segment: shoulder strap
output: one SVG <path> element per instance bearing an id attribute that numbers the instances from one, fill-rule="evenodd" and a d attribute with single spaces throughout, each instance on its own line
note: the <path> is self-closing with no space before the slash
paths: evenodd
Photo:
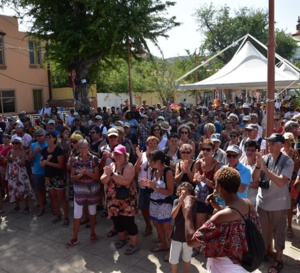
<path id="1" fill-rule="evenodd" d="M 171 168 L 170 167 L 166 167 L 165 169 L 164 167 L 163 174 L 163 178 L 166 185 L 166 190 L 167 188 L 166 174 L 170 169 L 171 171 Z"/>
<path id="2" fill-rule="evenodd" d="M 164 154 L 166 155 L 167 154 L 169 150 L 169 146 L 167 146 L 166 148 L 165 146 Z"/>
<path id="3" fill-rule="evenodd" d="M 240 212 L 240 211 L 233 207 L 228 206 L 226 207 L 236 211 L 240 214 L 241 218 L 245 218 L 244 217 Z"/>

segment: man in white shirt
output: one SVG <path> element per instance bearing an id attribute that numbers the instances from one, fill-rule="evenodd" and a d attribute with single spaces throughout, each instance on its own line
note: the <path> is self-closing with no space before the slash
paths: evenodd
<path id="1" fill-rule="evenodd" d="M 51 108 L 48 102 L 46 102 L 44 106 L 44 108 L 42 108 L 39 114 L 40 116 L 44 117 L 46 114 L 50 116 L 51 112 Z"/>
<path id="2" fill-rule="evenodd" d="M 96 115 L 95 118 L 94 122 L 96 126 L 100 126 L 98 127 L 100 128 L 102 137 L 105 138 L 107 134 L 107 128 L 103 125 L 103 121 L 101 116 L 100 115 Z"/>
<path id="3" fill-rule="evenodd" d="M 67 126 L 71 127 L 73 124 L 75 117 L 75 113 L 74 109 L 71 109 L 70 111 L 70 115 L 69 115 L 67 120 L 66 122 Z"/>
<path id="4" fill-rule="evenodd" d="M 258 142 L 260 149 L 258 150 L 263 151 L 266 149 L 266 141 L 260 137 L 258 135 L 258 129 L 257 124 L 253 124 L 251 123 L 245 126 L 245 131 L 247 132 L 248 138 L 247 138 L 240 143 L 240 147 L 239 147 L 242 152 L 243 155 L 245 155 L 245 151 L 244 146 L 246 141 L 251 140 Z"/>

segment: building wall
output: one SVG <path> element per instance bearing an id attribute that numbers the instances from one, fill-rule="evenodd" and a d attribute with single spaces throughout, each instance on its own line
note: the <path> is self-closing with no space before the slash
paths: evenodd
<path id="1" fill-rule="evenodd" d="M 120 107 L 121 103 L 124 103 L 127 98 L 129 101 L 129 94 L 127 93 L 117 93 L 119 94 L 111 93 L 98 93 L 98 106 L 100 107 L 107 106 L 105 107 L 110 107 L 114 106 L 116 107 Z M 142 101 L 146 100 L 147 104 L 147 105 L 152 106 L 157 104 L 158 103 L 162 104 L 162 103 L 158 96 L 158 93 L 154 92 L 147 92 L 143 93 L 134 93 L 133 96 L 133 102 L 138 105 L 142 105 Z M 180 92 L 176 92 L 176 103 L 178 104 L 183 102 L 183 99 L 186 99 L 187 103 L 193 105 L 195 105 L 195 95 L 188 91 L 178 91 Z"/>
<path id="2" fill-rule="evenodd" d="M 28 37 L 26 37 L 26 33 L 18 31 L 18 20 L 12 17 L 0 15 L 0 30 L 5 33 L 4 40 L 4 49 L 5 65 L 0 67 L 0 91 L 11 90 L 15 91 L 15 96 L 14 100 L 15 104 L 15 112 L 11 113 L 18 113 L 22 111 L 31 112 L 36 112 L 34 105 L 33 90 L 36 89 L 41 90 L 41 94 L 42 106 L 49 98 L 49 94 L 47 70 L 43 67 L 30 65 Z M 43 65 L 47 65 L 42 62 Z M 3 108 L 0 112 L 3 112 Z"/>

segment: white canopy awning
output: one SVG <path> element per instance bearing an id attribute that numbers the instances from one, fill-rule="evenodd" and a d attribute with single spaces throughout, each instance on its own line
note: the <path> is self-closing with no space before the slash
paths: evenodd
<path id="1" fill-rule="evenodd" d="M 250 41 L 247 41 L 241 49 L 234 56 L 229 63 L 228 63 L 216 73 L 208 78 L 196 83 L 190 84 L 175 85 L 175 89 L 183 90 L 200 89 L 245 89 L 256 88 L 267 89 L 267 58 L 260 53 L 252 44 Z M 289 71 L 275 67 L 275 88 L 282 88 L 288 86 L 298 86 L 299 78 L 299 73 L 298 75 Z"/>

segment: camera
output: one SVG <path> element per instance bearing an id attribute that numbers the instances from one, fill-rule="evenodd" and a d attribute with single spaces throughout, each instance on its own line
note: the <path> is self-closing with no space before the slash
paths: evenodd
<path id="1" fill-rule="evenodd" d="M 261 187 L 263 189 L 269 189 L 269 181 L 267 180 L 263 180 L 259 182 L 259 187 Z"/>

